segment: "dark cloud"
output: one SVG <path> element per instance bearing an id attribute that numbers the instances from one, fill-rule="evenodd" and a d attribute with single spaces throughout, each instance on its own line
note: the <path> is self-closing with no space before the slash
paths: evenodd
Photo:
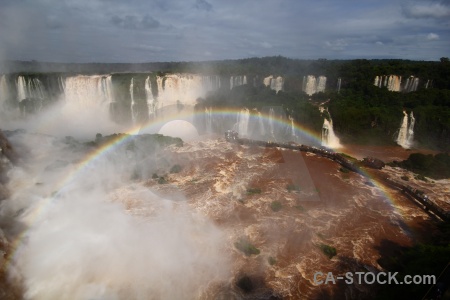
<path id="1" fill-rule="evenodd" d="M 134 15 L 125 15 L 124 17 L 120 17 L 116 15 L 115 15 L 111 17 L 110 22 L 114 25 L 121 28 L 126 29 L 134 30 L 143 29 L 153 29 L 157 28 L 161 25 L 160 22 L 155 19 L 151 16 L 150 15 L 146 15 L 141 18 L 138 17 Z"/>
<path id="2" fill-rule="evenodd" d="M 150 29 L 156 28 L 160 26 L 160 22 L 156 20 L 152 17 L 148 15 L 145 15 L 141 22 L 141 26 L 142 24 L 143 28 Z"/>
<path id="3" fill-rule="evenodd" d="M 214 8 L 213 7 L 210 3 L 205 0 L 196 0 L 195 7 L 196 8 L 200 10 L 210 11 Z"/>
<path id="4" fill-rule="evenodd" d="M 48 17 L 45 24 L 47 28 L 52 29 L 60 29 L 64 27 L 64 25 L 62 21 L 57 18 L 53 17 Z"/>
<path id="5" fill-rule="evenodd" d="M 305 5 L 304 1 L 286 0 L 268 0 L 250 1 L 234 0 L 222 1 L 200 0 L 131 0 L 127 1 L 113 0 L 88 0 L 66 1 L 32 0 L 0 0 L 0 58 L 30 60 L 56 60 L 70 62 L 100 62 L 167 61 L 244 58 L 250 56 L 282 55 L 287 57 L 312 59 L 321 57 L 343 59 L 352 58 L 391 57 L 425 60 L 436 60 L 447 55 L 450 48 L 450 1 L 434 0 L 367 0 L 363 1 L 347 0 L 316 0 L 313 5 Z M 132 49 L 128 45 L 139 45 Z"/>

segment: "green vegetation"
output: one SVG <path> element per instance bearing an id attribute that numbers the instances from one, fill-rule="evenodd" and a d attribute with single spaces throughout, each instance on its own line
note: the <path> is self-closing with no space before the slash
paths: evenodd
<path id="1" fill-rule="evenodd" d="M 426 176 L 435 179 L 441 179 L 450 178 L 450 155 L 447 153 L 440 153 L 435 155 L 429 154 L 427 155 L 419 153 L 413 153 L 407 158 L 409 159 L 399 162 L 394 162 L 390 163 L 391 166 L 395 166 L 403 168 L 411 171 L 420 175 L 415 177 L 420 180 L 427 181 L 427 179 L 423 176 Z"/>
<path id="2" fill-rule="evenodd" d="M 124 140 L 123 147 L 127 150 L 135 152 L 142 152 L 149 153 L 154 152 L 159 149 L 166 147 L 170 145 L 174 145 L 179 147 L 183 146 L 183 142 L 180 138 L 176 138 L 159 134 L 150 134 L 130 135 L 122 133 L 107 135 L 109 136 L 103 136 L 97 132 L 96 136 L 95 143 L 98 147 L 115 141 Z"/>
<path id="3" fill-rule="evenodd" d="M 295 208 L 302 212 L 305 212 L 307 210 L 301 205 L 296 205 Z"/>
<path id="4" fill-rule="evenodd" d="M 343 143 L 351 143 L 389 145 L 395 145 L 395 138 L 403 116 L 403 110 L 409 112 L 413 111 L 416 121 L 414 130 L 415 140 L 419 146 L 433 147 L 446 151 L 450 150 L 450 64 L 444 60 L 439 62 L 426 62 L 399 60 L 366 60 L 336 61 L 323 59 L 314 61 L 293 60 L 281 57 L 266 57 L 214 63 L 220 74 L 246 74 L 250 77 L 265 74 L 280 75 L 285 78 L 284 90 L 277 93 L 263 86 L 251 86 L 247 85 L 235 87 L 231 90 L 222 89 L 200 100 L 197 108 L 202 109 L 206 106 L 215 107 L 256 108 L 260 110 L 268 106 L 281 106 L 285 115 L 289 115 L 304 126 L 319 133 L 323 122 L 323 117 L 317 109 L 318 104 L 330 100 L 327 105 L 333 119 L 334 130 Z M 394 74 L 406 78 L 413 75 L 419 78 L 421 83 L 417 91 L 408 93 L 394 92 L 374 86 L 374 76 Z M 308 96 L 302 90 L 303 76 L 311 74 L 324 74 L 327 78 L 327 91 Z M 336 86 L 338 78 L 343 79 L 340 92 L 328 87 Z M 432 81 L 431 86 L 425 90 L 424 83 L 428 80 Z M 290 139 L 281 132 L 277 136 Z M 223 132 L 223 127 L 216 130 Z"/>
<path id="5" fill-rule="evenodd" d="M 415 180 L 416 179 L 423 181 L 428 182 L 428 181 L 425 176 L 424 176 L 420 174 L 419 174 L 415 176 Z"/>
<path id="6" fill-rule="evenodd" d="M 179 173 L 182 169 L 183 168 L 179 165 L 178 164 L 174 165 L 170 170 L 170 173 Z"/>
<path id="7" fill-rule="evenodd" d="M 254 255 L 258 255 L 260 252 L 260 250 L 250 243 L 247 239 L 243 238 L 242 238 L 235 242 L 234 244 L 236 248 L 242 252 L 247 256 Z"/>
<path id="8" fill-rule="evenodd" d="M 169 182 L 164 178 L 166 177 L 161 176 L 160 178 L 159 176 L 158 183 L 161 184 L 166 184 Z"/>
<path id="9" fill-rule="evenodd" d="M 301 190 L 300 185 L 296 184 L 288 184 L 286 187 L 286 188 L 289 192 L 293 191 L 297 191 L 297 192 Z"/>
<path id="10" fill-rule="evenodd" d="M 322 244 L 319 245 L 319 247 L 326 256 L 330 259 L 336 255 L 337 255 L 337 253 L 336 248 L 333 247 L 322 243 Z"/>
<path id="11" fill-rule="evenodd" d="M 434 230 L 426 232 L 426 240 L 411 247 L 405 248 L 387 241 L 384 242 L 388 248 L 395 250 L 393 255 L 389 249 L 389 253 L 381 253 L 382 257 L 379 261 L 380 265 L 386 270 L 392 272 L 398 272 L 397 280 L 401 283 L 406 275 L 435 275 L 437 283 L 439 280 L 439 276 L 448 264 L 450 255 L 450 223 L 440 223 Z M 431 286 L 427 284 L 417 284 L 412 285 L 383 285 L 377 295 L 376 299 L 422 299 L 425 295 Z M 446 297 L 441 299 L 447 299 Z"/>
<path id="12" fill-rule="evenodd" d="M 339 170 L 340 172 L 345 173 L 350 173 L 350 170 L 344 167 L 340 167 Z"/>
<path id="13" fill-rule="evenodd" d="M 269 256 L 268 259 L 268 263 L 272 266 L 276 264 L 277 262 L 276 258 L 275 258 L 271 256 Z"/>
<path id="14" fill-rule="evenodd" d="M 252 284 L 252 280 L 247 275 L 243 275 L 236 283 L 236 284 L 240 289 L 246 293 L 249 293 L 255 288 L 253 282 Z"/>
<path id="15" fill-rule="evenodd" d="M 357 159 L 349 155 L 342 152 L 338 153 L 345 158 L 346 158 L 350 160 L 356 161 Z"/>
<path id="16" fill-rule="evenodd" d="M 248 188 L 247 191 L 247 195 L 260 194 L 262 193 L 260 192 L 262 192 L 260 188 Z"/>
<path id="17" fill-rule="evenodd" d="M 237 86 L 232 89 L 225 85 L 219 90 L 210 94 L 204 99 L 199 99 L 197 108 L 201 110 L 206 106 L 216 108 L 255 108 L 261 111 L 268 107 L 279 107 L 283 115 L 292 117 L 299 123 L 319 134 L 323 123 L 323 117 L 317 108 L 318 104 L 330 100 L 326 105 L 333 119 L 334 130 L 344 143 L 395 145 L 395 137 L 403 116 L 403 110 L 414 113 L 416 119 L 414 135 L 417 146 L 433 147 L 445 151 L 450 151 L 450 64 L 445 57 L 438 61 L 414 61 L 393 59 L 377 60 L 358 59 L 354 60 L 299 60 L 276 56 L 271 57 L 205 62 L 176 62 L 129 64 L 54 64 L 31 62 L 10 62 L 10 69 L 21 73 L 10 74 L 6 79 L 8 85 L 14 85 L 19 74 L 45 82 L 52 94 L 48 99 L 42 99 L 43 107 L 60 99 L 63 92 L 59 84 L 60 77 L 68 75 L 64 73 L 49 73 L 70 71 L 78 74 L 113 73 L 112 78 L 116 102 L 111 105 L 110 110 L 114 120 L 120 123 L 131 123 L 131 113 L 130 84 L 133 77 L 133 94 L 136 114 L 134 118 L 138 123 L 148 121 L 148 108 L 145 92 L 145 81 L 148 76 L 152 86 L 157 86 L 155 77 L 171 73 L 198 73 L 209 75 L 213 69 L 215 75 L 222 76 L 228 80 L 231 75 L 246 75 L 250 83 L 256 78 L 260 79 L 270 75 L 284 77 L 284 90 L 277 93 L 261 84 Z M 419 90 L 410 93 L 394 92 L 374 86 L 375 75 L 401 75 L 404 83 L 406 78 L 412 75 L 420 79 Z M 325 75 L 327 79 L 327 90 L 310 96 L 302 91 L 303 79 L 307 75 Z M 5 106 L 15 109 L 19 108 L 17 91 L 11 89 L 10 96 L 5 101 Z M 225 124 L 220 128 L 214 128 L 218 133 L 230 128 L 234 124 Z M 277 132 L 277 137 L 290 139 L 289 133 Z M 339 78 L 342 84 L 339 93 L 335 88 Z M 178 102 L 177 109 L 183 109 L 183 103 Z M 431 82 L 428 88 L 424 88 L 427 81 Z M 157 94 L 156 89 L 152 89 L 154 98 Z M 44 70 L 48 73 L 36 73 Z M 134 73 L 126 72 L 134 69 Z M 33 107 L 34 102 L 28 104 Z"/>
<path id="18" fill-rule="evenodd" d="M 272 203 L 271 201 L 270 208 L 273 210 L 271 211 L 277 212 L 281 210 L 282 209 L 282 205 L 280 201 L 273 201 Z"/>

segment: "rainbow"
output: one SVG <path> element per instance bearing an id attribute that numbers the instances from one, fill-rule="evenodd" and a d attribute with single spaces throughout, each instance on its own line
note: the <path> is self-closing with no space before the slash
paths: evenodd
<path id="1" fill-rule="evenodd" d="M 124 133 L 119 135 L 98 147 L 90 152 L 71 169 L 56 185 L 55 193 L 45 199 L 27 215 L 27 220 L 32 224 L 40 220 L 44 213 L 58 197 L 62 194 L 71 183 L 88 171 L 90 167 L 110 153 L 125 143 L 135 135 L 146 133 L 156 133 L 163 125 L 169 121 L 180 119 L 193 121 L 195 117 L 205 117 L 207 113 L 204 111 L 190 111 L 166 114 L 163 119 L 151 120 L 143 124 L 137 125 L 127 129 Z M 24 240 L 28 232 L 25 229 L 12 243 L 11 254 L 5 263 L 7 268 L 14 259 L 19 258 L 24 245 Z M 294 121 L 293 124 L 297 136 L 307 138 L 321 144 L 321 137 L 319 133 Z M 262 117 L 266 122 L 270 120 L 278 125 L 286 126 L 292 126 L 291 120 L 287 118 L 283 118 L 279 116 L 271 116 L 265 112 L 259 112 L 255 110 L 249 110 L 251 116 L 256 117 Z M 231 108 L 221 108 L 208 111 L 213 117 L 233 118 L 237 119 L 243 109 Z M 381 191 L 383 197 L 395 208 L 394 197 L 392 193 L 382 184 L 373 178 L 367 173 L 363 174 Z"/>
<path id="2" fill-rule="evenodd" d="M 179 113 L 175 112 L 165 115 L 163 119 L 148 122 L 133 128 L 132 131 L 141 133 L 146 132 L 157 132 L 158 129 L 167 122 L 171 120 L 182 119 L 192 121 L 197 117 L 205 117 L 207 112 L 198 110 L 196 111 L 183 111 Z M 275 125 L 287 127 L 291 126 L 291 120 L 278 115 L 271 115 L 267 112 L 263 111 L 259 111 L 252 109 L 254 110 L 249 110 L 250 117 L 255 118 L 261 118 L 266 122 L 272 121 Z M 321 144 L 321 137 L 320 133 L 299 123 L 294 120 L 293 123 L 295 132 L 298 137 L 313 140 L 316 144 Z M 215 108 L 210 110 L 210 114 L 215 118 L 232 118 L 237 119 L 242 110 L 243 109 L 224 107 L 226 108 Z"/>

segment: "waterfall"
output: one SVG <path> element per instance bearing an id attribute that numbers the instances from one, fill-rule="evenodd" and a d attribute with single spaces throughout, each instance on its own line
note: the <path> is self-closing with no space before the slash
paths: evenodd
<path id="1" fill-rule="evenodd" d="M 17 81 L 17 100 L 20 101 L 27 98 L 41 98 L 39 99 L 45 98 L 45 91 L 43 86 L 40 80 L 36 78 L 26 78 L 23 76 L 18 76 Z"/>
<path id="2" fill-rule="evenodd" d="M 104 78 L 103 78 L 102 82 L 103 90 L 103 94 L 106 95 L 106 101 L 111 102 L 115 102 L 113 91 L 112 77 L 111 75 Z"/>
<path id="3" fill-rule="evenodd" d="M 132 123 L 135 124 L 136 122 L 136 114 L 135 109 L 134 92 L 134 78 L 131 78 L 130 86 L 129 91 L 130 91 L 131 105 L 131 109 Z"/>
<path id="4" fill-rule="evenodd" d="M 291 136 L 295 138 L 297 138 L 295 130 L 294 122 L 294 118 L 290 116 L 287 117 L 289 118 L 291 125 Z"/>
<path id="5" fill-rule="evenodd" d="M 303 80 L 302 89 L 303 91 L 310 96 L 316 93 L 325 91 L 327 78 L 324 76 L 320 76 L 316 78 L 314 75 L 303 76 Z"/>
<path id="6" fill-rule="evenodd" d="M 269 123 L 270 133 L 272 138 L 275 138 L 274 129 L 274 121 L 275 113 L 273 108 L 270 108 L 269 113 Z"/>
<path id="7" fill-rule="evenodd" d="M 419 85 L 419 78 L 412 76 L 408 77 L 403 86 L 402 81 L 402 77 L 397 75 L 388 75 L 386 76 L 375 76 L 374 85 L 380 87 L 386 87 L 390 91 L 401 92 L 399 91 L 406 92 L 413 92 L 417 90 Z M 424 85 L 427 86 L 427 84 Z"/>
<path id="8" fill-rule="evenodd" d="M 410 120 L 408 128 L 407 140 L 407 144 L 411 147 L 413 144 L 414 135 L 414 131 L 415 119 L 413 115 L 413 113 L 411 110 L 410 116 Z"/>
<path id="9" fill-rule="evenodd" d="M 277 93 L 281 90 L 283 90 L 284 82 L 283 78 L 280 76 L 279 76 L 275 78 L 271 75 L 265 78 L 264 77 L 263 84 L 268 87 L 270 87 L 273 91 L 274 89 Z"/>
<path id="10" fill-rule="evenodd" d="M 408 149 L 413 145 L 414 131 L 415 120 L 414 116 L 412 112 L 410 113 L 409 118 L 406 112 L 407 111 L 403 111 L 403 115 L 402 121 L 400 127 L 398 131 L 398 135 L 396 140 L 397 144 L 406 149 Z"/>
<path id="11" fill-rule="evenodd" d="M 333 123 L 332 120 L 328 121 L 325 117 L 324 122 L 322 129 L 322 145 L 331 148 L 340 148 L 341 146 L 339 138 L 335 135 L 333 127 Z"/>
<path id="12" fill-rule="evenodd" d="M 339 76 L 337 83 L 337 91 L 339 94 L 341 87 L 341 79 Z"/>
<path id="13" fill-rule="evenodd" d="M 263 120 L 262 115 L 259 111 L 258 113 L 258 117 L 259 129 L 259 133 L 261 136 L 265 136 L 266 132 L 265 134 L 265 129 Z"/>
<path id="14" fill-rule="evenodd" d="M 230 79 L 230 90 L 237 86 L 246 85 L 247 83 L 247 78 L 244 74 L 244 76 L 231 76 Z"/>
<path id="15" fill-rule="evenodd" d="M 271 80 L 270 87 L 271 89 L 276 91 L 277 93 L 281 90 L 283 89 L 284 82 L 282 77 L 280 76 L 277 77 Z"/>
<path id="16" fill-rule="evenodd" d="M 0 111 L 3 111 L 5 102 L 6 102 L 9 97 L 10 94 L 8 84 L 6 80 L 6 75 L 2 75 L 0 78 Z"/>
<path id="17" fill-rule="evenodd" d="M 319 76 L 316 88 L 316 93 L 320 92 L 324 92 L 325 91 L 327 78 L 324 76 Z"/>
<path id="18" fill-rule="evenodd" d="M 415 76 L 409 76 L 411 77 L 407 78 L 406 82 L 402 90 L 402 91 L 407 92 L 412 92 L 417 90 L 419 83 L 419 78 L 413 77 Z"/>
<path id="19" fill-rule="evenodd" d="M 237 131 L 239 135 L 239 136 L 244 137 L 248 136 L 248 132 L 249 122 L 250 113 L 249 109 L 245 108 L 241 110 L 238 116 Z"/>
<path id="20" fill-rule="evenodd" d="M 342 147 L 342 146 L 339 139 L 334 132 L 333 123 L 331 116 L 328 110 L 329 109 L 324 109 L 323 107 L 319 108 L 322 113 L 326 111 L 327 115 L 328 113 L 329 120 L 326 118 L 324 118 L 324 121 L 321 134 L 322 146 L 325 146 L 329 148 L 338 148 Z"/>
<path id="21" fill-rule="evenodd" d="M 212 133 L 212 108 L 206 108 L 205 106 L 205 124 L 206 132 L 208 133 Z"/>
<path id="22" fill-rule="evenodd" d="M 190 105 L 194 106 L 196 104 L 199 97 L 204 97 L 209 92 L 219 89 L 221 85 L 220 76 L 204 76 L 189 74 L 170 74 L 163 76 L 157 76 L 156 80 L 157 82 L 158 94 L 157 99 L 159 108 L 173 105 L 177 105 L 177 103 L 181 103 L 184 105 Z"/>
<path id="23" fill-rule="evenodd" d="M 374 85 L 379 87 L 379 80 L 380 82 L 379 76 L 375 76 L 374 83 Z"/>
<path id="24" fill-rule="evenodd" d="M 145 81 L 145 92 L 148 109 L 149 115 L 150 117 L 153 113 L 154 115 L 156 110 L 156 105 L 155 100 L 153 96 L 151 84 L 150 77 L 148 76 Z"/>
<path id="25" fill-rule="evenodd" d="M 95 109 L 95 107 L 100 108 L 108 107 L 111 102 L 115 102 L 113 97 L 111 76 L 77 76 L 66 78 L 64 86 L 64 92 L 66 103 L 68 105 L 76 110 Z"/>

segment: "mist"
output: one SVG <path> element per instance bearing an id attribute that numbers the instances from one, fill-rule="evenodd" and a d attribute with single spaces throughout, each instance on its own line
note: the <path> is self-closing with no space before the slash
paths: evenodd
<path id="1" fill-rule="evenodd" d="M 10 265 L 10 276 L 24 283 L 25 299 L 187 299 L 201 297 L 208 289 L 208 284 L 225 280 L 229 275 L 228 258 L 225 247 L 226 237 L 211 221 L 191 208 L 180 194 L 163 198 L 145 186 L 145 182 L 131 179 L 137 163 L 151 171 L 153 160 L 142 156 L 138 161 L 122 148 L 118 147 L 79 168 L 87 152 L 85 148 L 68 144 L 62 139 L 45 135 L 18 133 L 9 138 L 22 155 L 27 154 L 22 166 L 10 168 L 8 187 L 12 195 L 0 205 L 1 218 L 5 219 L 14 216 L 15 224 L 6 229 L 7 235 L 13 236 L 18 244 Z"/>

